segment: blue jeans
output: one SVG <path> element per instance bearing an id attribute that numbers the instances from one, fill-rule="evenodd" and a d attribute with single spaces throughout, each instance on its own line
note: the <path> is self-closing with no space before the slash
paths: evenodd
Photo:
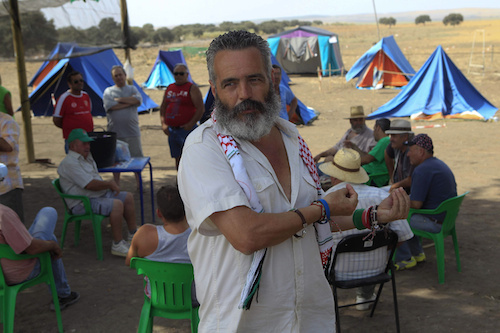
<path id="1" fill-rule="evenodd" d="M 55 226 L 57 222 L 57 211 L 51 207 L 45 207 L 40 210 L 28 231 L 35 238 L 42 240 L 58 242 L 54 234 Z M 52 268 L 58 296 L 63 298 L 69 296 L 71 292 L 71 289 L 68 283 L 62 259 L 52 259 Z M 40 263 L 38 259 L 33 270 L 28 277 L 27 281 L 37 276 L 40 272 Z"/>
<path id="2" fill-rule="evenodd" d="M 397 248 L 396 255 L 396 262 L 399 262 L 409 260 L 413 256 L 423 253 L 423 250 L 420 242 L 419 237 L 415 236 L 408 240 L 403 243 Z M 412 228 L 421 230 L 433 233 L 438 233 L 441 231 L 442 225 L 430 217 L 418 214 L 414 214 L 411 218 L 409 223 Z"/>

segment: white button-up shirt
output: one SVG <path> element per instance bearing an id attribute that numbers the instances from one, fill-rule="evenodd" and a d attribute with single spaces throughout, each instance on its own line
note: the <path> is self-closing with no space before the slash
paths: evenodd
<path id="1" fill-rule="evenodd" d="M 335 324 L 332 292 L 324 275 L 318 246 L 313 226 L 309 226 L 304 238 L 291 237 L 282 243 L 268 248 L 263 266 L 259 292 L 255 295 L 249 311 L 238 309 L 238 303 L 252 259 L 252 255 L 246 255 L 234 249 L 209 218 L 215 212 L 225 211 L 238 206 L 249 206 L 249 202 L 240 185 L 235 181 L 231 167 L 221 147 L 210 119 L 189 135 L 185 144 L 178 176 L 180 192 L 185 204 L 187 218 L 192 230 L 188 243 L 188 250 L 194 267 L 197 295 L 201 305 L 199 332 L 333 332 Z M 291 175 L 291 202 L 286 196 L 269 161 L 255 146 L 245 141 L 237 141 L 246 169 L 266 213 L 278 213 L 307 206 L 317 198 L 317 191 L 313 180 L 299 154 L 297 129 L 290 122 L 279 119 L 277 125 L 281 132 L 289 160 Z"/>

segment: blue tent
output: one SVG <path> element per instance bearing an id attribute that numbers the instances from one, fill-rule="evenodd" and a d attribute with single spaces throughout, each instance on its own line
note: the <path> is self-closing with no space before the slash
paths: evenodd
<path id="1" fill-rule="evenodd" d="M 418 114 L 428 116 L 452 118 L 479 119 L 487 120 L 494 115 L 497 109 L 482 96 L 467 79 L 455 65 L 439 45 L 434 52 L 409 83 L 402 90 L 398 95 L 369 115 L 366 119 L 371 119 L 395 117 L 406 117 Z"/>
<path id="2" fill-rule="evenodd" d="M 297 98 L 298 103 L 297 110 L 304 124 L 310 124 L 317 118 L 319 113 L 313 109 L 306 106 Z M 209 118 L 213 107 L 214 99 L 211 89 L 209 89 L 204 99 L 205 110 L 204 114 L 202 118 L 202 122 Z M 287 74 L 282 70 L 282 75 L 280 85 L 280 89 L 290 89 L 289 84 L 290 80 Z M 280 65 L 275 57 L 271 54 L 271 60 L 272 64 Z"/>
<path id="3" fill-rule="evenodd" d="M 81 73 L 85 81 L 84 90 L 88 93 L 92 103 L 92 112 L 93 116 L 105 116 L 105 111 L 103 105 L 102 98 L 104 90 L 108 87 L 114 85 L 110 71 L 113 65 L 122 65 L 120 61 L 116 56 L 112 49 L 96 47 L 81 47 L 74 43 L 58 43 L 49 56 L 47 61 L 45 61 L 29 83 L 34 88 L 29 97 L 31 107 L 35 116 L 52 116 L 54 109 L 52 103 L 52 96 L 56 99 L 63 93 L 68 90 L 67 79 L 67 75 L 73 71 L 77 71 Z M 142 96 L 143 102 L 138 108 L 138 112 L 158 107 L 156 103 L 146 95 L 142 89 L 134 82 L 135 87 L 138 89 Z"/>
<path id="4" fill-rule="evenodd" d="M 359 78 L 356 87 L 359 89 L 377 89 L 387 87 L 401 87 L 406 85 L 413 75 L 415 71 L 405 57 L 398 46 L 393 36 L 385 37 L 372 47 L 360 58 L 359 58 L 346 75 L 346 82 L 354 78 Z"/>
<path id="5" fill-rule="evenodd" d="M 165 89 L 169 85 L 175 82 L 173 74 L 173 70 L 175 65 L 181 63 L 187 65 L 187 64 L 183 55 L 182 50 L 168 51 L 162 51 L 160 50 L 150 73 L 146 81 L 141 85 L 147 89 Z M 190 72 L 188 75 L 188 81 L 194 83 L 191 77 Z"/>
<path id="6" fill-rule="evenodd" d="M 294 29 L 285 31 L 274 35 L 269 36 L 267 40 L 270 46 L 272 54 L 277 58 L 282 68 L 288 73 L 312 73 L 316 74 L 319 66 L 323 71 L 323 75 L 329 75 L 327 70 L 331 69 L 333 75 L 339 75 L 343 74 L 344 68 L 339 45 L 338 35 L 332 32 L 319 28 L 307 26 L 301 26 Z"/>

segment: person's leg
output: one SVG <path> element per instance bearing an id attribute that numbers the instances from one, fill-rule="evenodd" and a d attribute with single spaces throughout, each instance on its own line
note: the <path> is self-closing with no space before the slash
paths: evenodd
<path id="1" fill-rule="evenodd" d="M 435 220 L 423 215 L 416 214 L 411 217 L 409 224 L 412 228 L 429 232 L 436 233 L 440 232 L 442 226 Z M 410 251 L 412 256 L 417 256 L 424 252 L 419 238 L 420 237 L 414 236 L 409 243 Z"/>
<path id="2" fill-rule="evenodd" d="M 170 135 L 169 133 L 168 140 L 171 156 L 171 157 L 175 159 L 176 166 L 176 170 L 178 170 L 180 159 L 182 146 L 179 143 L 179 133 L 180 129 L 173 129 L 169 127 Z"/>
<path id="3" fill-rule="evenodd" d="M 113 175 L 114 180 L 117 185 L 120 186 L 120 177 L 121 173 L 117 172 L 114 172 Z"/>
<path id="4" fill-rule="evenodd" d="M 112 237 L 114 242 L 116 243 L 120 242 L 123 238 L 122 233 L 122 222 L 123 218 L 124 206 L 122 202 L 118 199 L 113 199 L 112 209 L 110 215 L 109 215 L 112 232 Z"/>
<path id="5" fill-rule="evenodd" d="M 358 287 L 357 290 L 357 296 L 359 296 L 365 299 L 369 299 L 373 296 L 375 288 L 375 285 L 367 285 L 369 286 Z"/>
<path id="6" fill-rule="evenodd" d="M 121 140 L 125 141 L 129 146 L 129 150 L 131 157 L 144 157 L 142 149 L 141 137 L 140 136 L 136 137 L 121 138 Z M 135 173 L 136 185 L 136 189 L 139 190 L 140 188 L 139 178 L 140 174 L 139 173 Z"/>
<path id="7" fill-rule="evenodd" d="M 125 198 L 124 205 L 124 212 L 123 216 L 125 219 L 127 224 L 128 230 L 130 234 L 134 234 L 137 228 L 136 222 L 135 207 L 134 201 L 133 197 L 131 193 L 127 193 Z"/>
<path id="8" fill-rule="evenodd" d="M 35 238 L 48 241 L 53 241 L 57 242 L 57 239 L 54 234 L 55 226 L 57 222 L 57 211 L 51 207 L 43 207 L 38 213 L 33 223 L 29 229 L 29 233 Z M 68 283 L 62 259 L 52 260 L 52 269 L 57 291 L 59 297 L 64 298 L 70 295 L 71 289 Z M 39 263 L 38 261 L 34 271 L 38 269 L 39 273 Z"/>

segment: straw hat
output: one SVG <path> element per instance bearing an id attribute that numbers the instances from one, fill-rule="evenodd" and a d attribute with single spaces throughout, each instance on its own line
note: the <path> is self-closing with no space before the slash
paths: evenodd
<path id="1" fill-rule="evenodd" d="M 350 117 L 344 119 L 352 119 L 361 118 L 365 118 L 363 107 L 363 106 L 358 105 L 360 106 L 351 106 L 350 111 Z"/>
<path id="2" fill-rule="evenodd" d="M 409 134 L 413 134 L 412 130 L 411 129 L 411 124 L 409 121 L 401 119 L 395 119 L 397 120 L 392 120 L 391 123 L 389 130 L 385 130 L 385 134 L 404 134 L 408 133 Z"/>
<path id="3" fill-rule="evenodd" d="M 342 148 L 336 153 L 332 162 L 326 162 L 319 165 L 319 169 L 324 173 L 332 177 L 334 177 L 342 181 L 359 184 L 365 183 L 370 179 L 366 172 L 361 166 L 361 159 L 359 153 L 352 149 L 346 148 Z"/>

